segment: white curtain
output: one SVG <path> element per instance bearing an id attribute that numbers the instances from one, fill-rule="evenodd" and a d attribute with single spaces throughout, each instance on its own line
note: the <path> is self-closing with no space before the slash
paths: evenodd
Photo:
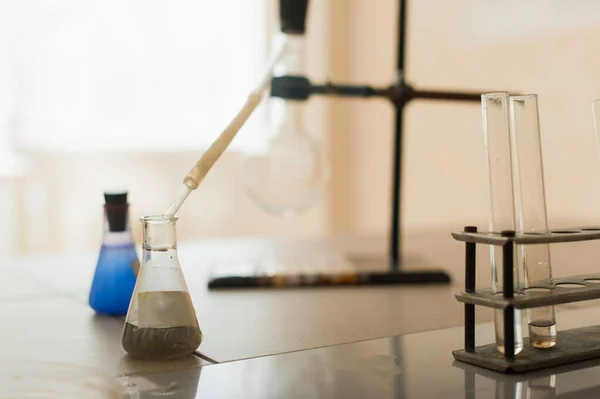
<path id="1" fill-rule="evenodd" d="M 269 1 L 263 0 L 0 0 L 0 256 L 12 253 L 40 253 L 98 248 L 102 230 L 102 193 L 104 189 L 125 188 L 130 192 L 131 216 L 134 233 L 139 236 L 138 216 L 165 209 L 181 184 L 181 180 L 206 146 L 232 116 L 260 74 L 267 48 Z M 234 230 L 232 221 L 241 220 L 239 215 L 259 214 L 244 197 L 235 173 L 238 163 L 234 151 L 223 158 L 193 203 L 182 210 L 179 231 L 182 239 L 208 234 L 239 233 L 249 229 L 238 223 Z M 251 129 L 247 129 L 233 142 L 233 151 L 257 140 Z M 253 116 L 253 122 L 259 124 L 260 114 Z"/>
<path id="2" fill-rule="evenodd" d="M 266 2 L 242 0 L 1 0 L 3 50 L 0 56 L 0 71 L 3 75 L 1 113 L 5 127 L 0 142 L 22 150 L 59 152 L 130 149 L 167 151 L 201 147 L 207 144 L 231 116 L 258 75 L 265 51 Z"/>

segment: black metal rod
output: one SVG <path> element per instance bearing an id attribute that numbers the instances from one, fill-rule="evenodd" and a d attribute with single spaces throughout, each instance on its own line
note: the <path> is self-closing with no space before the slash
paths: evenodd
<path id="1" fill-rule="evenodd" d="M 397 68 L 400 73 L 404 73 L 405 69 L 406 49 L 406 34 L 407 6 L 407 0 L 399 0 L 399 15 L 398 38 Z M 399 80 L 404 81 L 404 77 L 398 76 Z"/>
<path id="2" fill-rule="evenodd" d="M 475 292 L 476 278 L 476 244 L 467 242 L 465 245 L 465 268 L 466 272 L 465 281 L 465 291 L 471 293 Z M 474 352 L 475 348 L 475 306 L 471 304 L 464 304 L 465 334 L 464 341 L 465 351 L 470 352 Z M 465 232 L 477 232 L 477 226 L 466 226 L 464 229 Z"/>
<path id="3" fill-rule="evenodd" d="M 395 127 L 393 157 L 392 188 L 392 201 L 389 252 L 390 269 L 397 272 L 400 268 L 401 257 L 400 253 L 401 239 L 401 223 L 400 219 L 401 207 L 402 154 L 403 146 L 403 128 L 404 110 L 405 102 L 401 101 L 395 103 Z M 397 71 L 398 85 L 403 87 L 405 76 L 406 34 L 406 4 L 407 0 L 400 0 L 399 5 Z"/>
<path id="4" fill-rule="evenodd" d="M 481 93 L 452 92 L 442 91 L 415 90 L 413 89 L 412 98 L 415 99 L 440 100 L 467 101 L 465 102 L 481 102 Z"/>
<path id="5" fill-rule="evenodd" d="M 515 358 L 514 347 L 515 343 L 514 328 L 514 306 L 508 306 L 504 311 L 504 331 L 505 339 L 504 343 L 505 359 L 508 361 L 513 361 Z"/>
<path id="6" fill-rule="evenodd" d="M 376 89 L 370 86 L 364 85 L 356 85 L 334 84 L 329 82 L 323 85 L 311 85 L 311 94 L 318 94 L 353 97 L 367 97 L 378 96 L 387 97 L 387 91 L 380 89 Z"/>
<path id="7" fill-rule="evenodd" d="M 510 240 L 503 245 L 503 297 L 509 299 L 514 297 L 514 277 L 513 273 L 514 267 L 514 244 L 512 240 Z M 504 354 L 506 361 L 513 361 L 515 357 L 514 349 L 515 343 L 515 332 L 514 325 L 515 321 L 514 308 L 511 304 L 504 309 Z M 501 236 L 508 237 L 515 237 L 515 231 L 503 231 Z"/>
<path id="8" fill-rule="evenodd" d="M 508 299 L 513 298 L 514 294 L 514 276 L 513 272 L 514 252 L 514 244 L 512 240 L 506 242 L 503 246 L 503 296 Z M 502 232 L 502 236 L 507 237 L 514 237 L 515 233 L 511 231 L 509 232 Z"/>
<path id="9" fill-rule="evenodd" d="M 402 144 L 403 139 L 402 134 L 402 129 L 404 113 L 402 105 L 396 105 L 395 125 L 396 123 L 394 142 L 392 194 L 391 224 L 391 228 L 389 248 L 389 260 L 392 271 L 398 271 L 400 268 L 401 257 L 400 253 L 401 227 L 400 212 L 401 214 L 401 192 L 402 166 Z"/>
<path id="10" fill-rule="evenodd" d="M 465 257 L 466 261 L 465 290 L 470 293 L 475 292 L 476 280 L 476 244 L 468 242 L 466 246 L 466 252 Z M 465 232 L 472 233 L 476 233 L 479 229 L 475 226 L 466 226 L 464 229 Z"/>
<path id="11" fill-rule="evenodd" d="M 307 97 L 312 94 L 355 97 L 384 97 L 396 104 L 402 104 L 414 99 L 459 101 L 476 102 L 481 102 L 481 93 L 488 92 L 492 90 L 484 90 L 479 93 L 460 92 L 425 90 L 414 89 L 406 84 L 402 86 L 402 90 L 398 90 L 398 86 L 393 86 L 385 88 L 378 87 L 374 87 L 367 85 L 357 85 L 337 84 L 330 82 L 324 84 L 310 85 L 310 93 L 306 93 Z"/>

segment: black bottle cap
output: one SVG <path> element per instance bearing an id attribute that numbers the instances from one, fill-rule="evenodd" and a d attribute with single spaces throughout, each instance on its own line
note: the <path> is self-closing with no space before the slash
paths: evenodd
<path id="1" fill-rule="evenodd" d="M 312 87 L 310 82 L 306 77 L 300 76 L 288 76 L 273 77 L 271 81 L 271 88 L 270 93 L 271 97 L 275 97 L 290 100 L 307 100 L 310 96 Z"/>
<path id="2" fill-rule="evenodd" d="M 127 197 L 128 193 L 126 192 L 105 192 L 104 195 L 106 206 L 106 215 L 108 222 L 109 231 L 114 232 L 121 232 L 126 230 L 128 213 L 127 210 Z"/>
<path id="3" fill-rule="evenodd" d="M 114 205 L 123 205 L 127 203 L 127 198 L 128 192 L 126 191 L 122 191 L 124 192 L 104 192 L 105 203 L 107 204 Z"/>
<path id="4" fill-rule="evenodd" d="M 301 35 L 305 33 L 305 26 L 308 4 L 308 0 L 279 0 L 279 8 L 281 28 L 281 32 L 288 34 L 299 34 Z"/>

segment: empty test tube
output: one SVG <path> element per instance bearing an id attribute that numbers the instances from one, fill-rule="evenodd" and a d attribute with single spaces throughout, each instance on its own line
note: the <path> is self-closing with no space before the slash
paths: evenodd
<path id="1" fill-rule="evenodd" d="M 489 232 L 500 232 L 504 230 L 515 230 L 515 219 L 513 188 L 513 179 L 511 159 L 511 149 L 508 108 L 509 98 L 508 93 L 488 93 L 482 95 L 482 110 L 484 141 L 488 170 Z M 490 259 L 492 275 L 492 289 L 495 294 L 501 294 L 502 290 L 500 273 L 502 269 L 502 246 L 490 246 Z M 504 353 L 504 322 L 503 311 L 496 309 L 494 312 L 496 347 L 500 352 Z M 521 319 L 519 310 L 515 309 L 515 355 L 523 349 L 523 340 L 521 328 Z M 517 269 L 512 272 L 516 280 L 514 286 L 519 288 Z M 513 262 L 516 269 L 518 262 Z"/>
<path id="2" fill-rule="evenodd" d="M 544 181 L 537 99 L 537 95 L 510 96 L 509 107 L 514 183 L 517 207 L 517 232 L 527 234 L 547 234 L 548 232 Z M 518 263 L 522 264 L 525 288 L 525 293 L 533 291 L 549 291 L 554 288 L 551 269 L 550 249 L 548 244 L 517 245 Z M 547 306 L 528 309 L 529 337 L 532 346 L 538 348 L 549 348 L 555 346 L 557 342 L 557 333 L 554 306 Z"/>

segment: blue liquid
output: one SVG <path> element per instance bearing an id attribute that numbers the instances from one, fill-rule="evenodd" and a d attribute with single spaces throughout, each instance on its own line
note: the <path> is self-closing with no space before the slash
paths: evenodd
<path id="1" fill-rule="evenodd" d="M 138 261 L 137 254 L 133 243 L 117 245 L 102 245 L 91 288 L 89 298 L 89 305 L 98 313 L 116 316 L 126 315 L 134 288 L 136 280 L 132 264 Z"/>

